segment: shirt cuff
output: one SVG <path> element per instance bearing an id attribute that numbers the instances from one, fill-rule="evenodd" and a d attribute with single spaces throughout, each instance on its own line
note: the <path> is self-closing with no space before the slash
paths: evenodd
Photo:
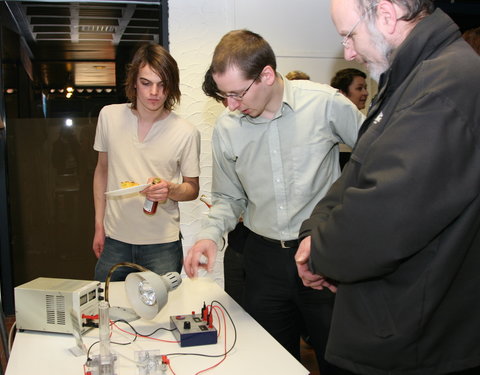
<path id="1" fill-rule="evenodd" d="M 206 239 L 214 241 L 216 243 L 218 252 L 219 251 L 223 251 L 226 247 L 226 242 L 224 237 L 220 234 L 216 228 L 205 228 L 207 229 L 202 229 L 197 236 L 197 241 Z"/>

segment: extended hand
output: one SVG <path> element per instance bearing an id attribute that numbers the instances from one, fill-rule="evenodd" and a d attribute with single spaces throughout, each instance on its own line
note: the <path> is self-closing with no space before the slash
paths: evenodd
<path id="1" fill-rule="evenodd" d="M 198 269 L 201 268 L 205 269 L 210 273 L 213 269 L 214 264 L 216 257 L 217 251 L 217 247 L 216 243 L 212 240 L 205 239 L 197 241 L 189 250 L 184 260 L 184 267 L 185 271 L 189 277 L 196 277 L 198 274 Z M 202 260 L 202 255 L 208 259 L 206 265 Z"/>

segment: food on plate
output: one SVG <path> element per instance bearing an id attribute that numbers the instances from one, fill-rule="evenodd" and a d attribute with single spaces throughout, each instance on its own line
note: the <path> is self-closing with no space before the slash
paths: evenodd
<path id="1" fill-rule="evenodd" d="M 123 189 L 132 187 L 140 185 L 138 183 L 131 181 L 122 181 L 120 184 L 121 188 Z"/>

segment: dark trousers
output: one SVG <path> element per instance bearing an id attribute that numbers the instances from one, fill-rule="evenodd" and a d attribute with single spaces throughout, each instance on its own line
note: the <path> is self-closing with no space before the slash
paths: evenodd
<path id="1" fill-rule="evenodd" d="M 251 231 L 242 224 L 244 223 L 240 221 L 232 231 L 228 235 L 228 245 L 225 251 L 224 258 L 224 274 L 225 290 L 238 304 L 244 308 L 245 276 L 245 272 L 243 256 L 244 247 L 246 239 Z"/>
<path id="2" fill-rule="evenodd" d="M 315 351 L 321 375 L 340 374 L 346 374 L 343 370 L 337 368 L 325 361 L 324 354 L 329 331 L 334 299 L 334 294 L 327 290 L 320 291 L 305 287 L 299 278 L 294 258 L 297 248 L 285 248 L 263 239 L 251 231 L 247 238 L 244 250 L 244 260 L 246 275 L 245 298 L 245 308 L 270 334 L 296 358 L 300 360 L 300 335 L 302 327 L 306 328 L 310 343 Z"/>
<path id="3" fill-rule="evenodd" d="M 225 290 L 238 304 L 244 308 L 245 272 L 243 256 L 243 253 L 236 250 L 232 246 L 227 246 L 224 256 L 224 276 Z"/>

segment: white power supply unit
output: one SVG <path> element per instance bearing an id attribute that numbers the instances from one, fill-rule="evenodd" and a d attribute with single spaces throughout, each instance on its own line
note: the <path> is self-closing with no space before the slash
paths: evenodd
<path id="1" fill-rule="evenodd" d="M 82 326 L 82 314 L 91 316 L 98 314 L 98 304 L 101 283 L 97 281 L 51 278 L 41 277 L 16 287 L 14 291 L 15 298 L 16 328 L 20 330 L 29 330 L 64 333 L 74 333 L 74 327 L 80 325 L 82 334 L 92 327 Z"/>

